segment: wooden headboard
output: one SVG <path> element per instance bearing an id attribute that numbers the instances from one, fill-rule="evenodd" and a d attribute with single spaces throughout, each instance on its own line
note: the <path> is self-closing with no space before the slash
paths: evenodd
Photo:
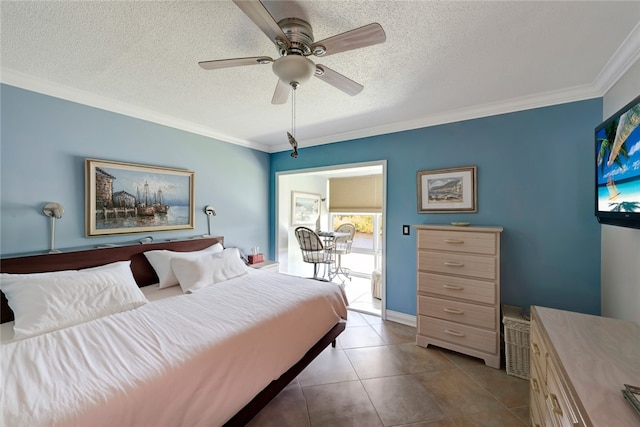
<path id="1" fill-rule="evenodd" d="M 224 239 L 221 235 L 213 237 L 126 246 L 101 248 L 53 254 L 46 254 L 2 259 L 0 263 L 0 273 L 37 273 L 67 270 L 75 270 L 94 267 L 118 261 L 131 260 L 131 268 L 134 277 L 139 287 L 147 286 L 158 282 L 158 277 L 143 253 L 148 251 L 165 249 L 180 252 L 186 252 L 200 250 L 219 242 L 224 245 Z M 13 312 L 9 307 L 5 295 L 1 293 L 0 324 L 14 320 Z"/>

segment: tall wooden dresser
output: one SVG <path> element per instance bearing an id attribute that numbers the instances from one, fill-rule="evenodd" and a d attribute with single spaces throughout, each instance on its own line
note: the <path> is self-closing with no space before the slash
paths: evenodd
<path id="1" fill-rule="evenodd" d="M 417 312 L 418 316 L 417 345 L 425 347 L 431 344 L 483 359 L 486 365 L 499 369 L 501 364 L 500 351 L 500 239 L 501 227 L 484 227 L 476 226 L 464 227 L 444 225 L 416 225 L 417 235 Z"/>

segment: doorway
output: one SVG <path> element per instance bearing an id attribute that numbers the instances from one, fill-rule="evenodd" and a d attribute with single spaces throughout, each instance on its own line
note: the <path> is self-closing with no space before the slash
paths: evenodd
<path id="1" fill-rule="evenodd" d="M 349 300 L 351 310 L 364 312 L 385 318 L 385 223 L 384 219 L 386 210 L 386 161 L 378 161 L 281 172 L 276 173 L 276 258 L 280 266 L 280 272 L 307 277 L 312 275 L 313 266 L 303 262 L 294 230 L 298 226 L 291 223 L 291 214 L 292 192 L 302 192 L 320 196 L 320 214 L 315 223 L 304 225 L 313 229 L 334 230 L 340 222 L 353 222 L 357 229 L 351 253 L 342 257 L 342 265 L 350 270 L 350 279 L 344 280 L 345 292 Z M 371 175 L 382 175 L 380 190 L 381 208 L 377 211 L 361 212 L 330 210 L 331 195 L 329 181 L 334 178 L 362 177 Z M 335 278 L 333 282 L 342 283 L 342 278 Z"/>
<path id="2" fill-rule="evenodd" d="M 344 257 L 340 265 L 351 273 L 345 289 L 350 304 L 350 308 L 367 313 L 380 315 L 381 309 L 381 297 L 380 280 L 382 269 L 382 232 L 383 214 L 378 212 L 336 212 L 332 211 L 329 215 L 329 221 L 334 230 L 344 223 L 354 224 L 356 231 L 352 242 L 349 256 Z"/>

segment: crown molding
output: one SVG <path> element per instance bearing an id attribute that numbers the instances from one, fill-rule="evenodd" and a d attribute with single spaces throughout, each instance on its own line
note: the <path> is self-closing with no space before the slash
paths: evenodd
<path id="1" fill-rule="evenodd" d="M 602 69 L 594 81 L 594 86 L 598 88 L 598 92 L 603 96 L 609 91 L 640 58 L 640 21 L 634 28 Z"/>
<path id="2" fill-rule="evenodd" d="M 306 147 L 357 139 L 491 116 L 595 98 L 604 96 L 613 86 L 640 58 L 640 23 L 638 23 L 609 60 L 591 84 L 585 85 L 466 108 L 460 109 L 403 122 L 340 133 L 331 134 L 303 141 Z M 77 89 L 25 74 L 10 69 L 0 68 L 0 81 L 9 85 L 143 120 L 189 132 L 222 141 L 270 153 L 289 150 L 289 144 L 268 145 L 244 140 L 216 132 L 210 128 L 116 100 Z"/>
<path id="3" fill-rule="evenodd" d="M 263 144 L 253 143 L 216 132 L 209 128 L 194 123 L 123 102 L 117 100 L 67 86 L 5 68 L 0 68 L 0 81 L 5 84 L 27 90 L 54 97 L 92 107 L 185 131 L 221 141 L 243 146 L 261 151 L 268 152 L 268 147 Z"/>
<path id="4" fill-rule="evenodd" d="M 441 114 L 426 116 L 419 119 L 353 131 L 328 135 L 304 141 L 305 147 L 369 137 L 456 122 L 525 110 L 602 97 L 609 91 L 640 58 L 640 21 L 634 28 L 616 51 L 591 84 L 580 86 L 488 104 L 446 112 Z M 276 146 L 271 146 L 271 153 L 288 150 L 288 144 L 280 144 Z"/>
<path id="5" fill-rule="evenodd" d="M 342 133 L 330 134 L 322 137 L 307 140 L 300 138 L 304 143 L 305 147 L 375 136 L 457 122 L 549 106 L 595 98 L 603 96 L 603 93 L 592 85 L 583 85 L 571 88 L 518 98 L 450 111 L 440 114 L 431 115 L 412 120 L 386 125 Z M 279 151 L 286 151 L 287 147 L 283 144 L 278 146 Z M 278 151 L 275 146 L 272 152 Z"/>

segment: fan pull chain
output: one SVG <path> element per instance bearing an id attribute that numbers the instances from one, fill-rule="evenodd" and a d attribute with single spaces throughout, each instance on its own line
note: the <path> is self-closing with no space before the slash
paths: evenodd
<path id="1" fill-rule="evenodd" d="M 291 106 L 292 110 L 291 119 L 291 133 L 287 132 L 289 142 L 292 147 L 291 157 L 295 158 L 298 156 L 297 147 L 297 142 L 295 138 L 295 91 L 297 87 L 297 83 L 293 82 L 291 85 L 293 89 L 292 99 Z"/>
<path id="2" fill-rule="evenodd" d="M 296 91 L 295 85 L 293 88 L 292 99 L 292 135 L 295 139 L 295 101 L 296 95 L 295 97 Z"/>

